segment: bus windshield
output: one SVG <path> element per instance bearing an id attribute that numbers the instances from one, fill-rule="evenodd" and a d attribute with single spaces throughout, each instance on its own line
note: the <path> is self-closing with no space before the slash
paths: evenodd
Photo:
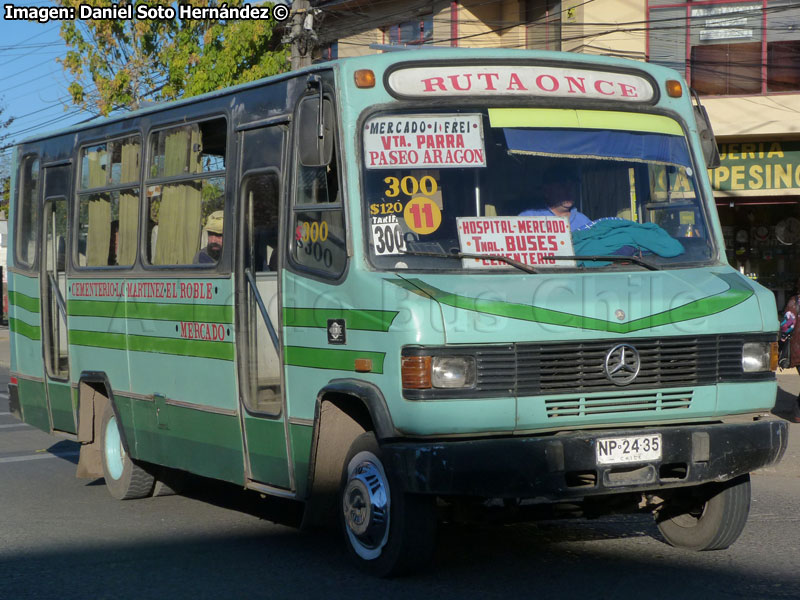
<path id="1" fill-rule="evenodd" d="M 513 270 L 513 261 L 545 269 L 642 269 L 644 264 L 663 269 L 710 263 L 717 255 L 687 141 L 679 122 L 665 116 L 608 111 L 492 108 L 457 111 L 410 111 L 375 114 L 363 126 L 363 175 L 369 256 L 375 266 L 384 269 L 456 270 L 464 269 Z M 462 257 L 466 254 L 490 255 L 496 258 Z"/>

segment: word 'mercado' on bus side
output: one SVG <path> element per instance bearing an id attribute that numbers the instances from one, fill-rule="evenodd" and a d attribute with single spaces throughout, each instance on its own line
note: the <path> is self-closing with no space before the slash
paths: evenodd
<path id="1" fill-rule="evenodd" d="M 776 399 L 777 321 L 772 293 L 727 265 L 699 133 L 713 139 L 703 108 L 693 103 L 681 75 L 658 65 L 594 56 L 516 51 L 444 49 L 338 60 L 199 97 L 24 141 L 18 147 L 10 216 L 9 289 L 11 344 L 10 407 L 17 416 L 47 432 L 72 434 L 81 444 L 78 477 L 103 477 L 113 498 L 131 499 L 177 491 L 189 473 L 223 480 L 298 503 L 304 528 L 337 523 L 356 566 L 376 576 L 392 576 L 431 566 L 438 519 L 472 513 L 458 507 L 513 505 L 518 516 L 601 514 L 651 512 L 666 543 L 689 550 L 725 549 L 737 540 L 749 516 L 750 472 L 779 461 L 786 448 L 787 424 L 768 415 Z"/>

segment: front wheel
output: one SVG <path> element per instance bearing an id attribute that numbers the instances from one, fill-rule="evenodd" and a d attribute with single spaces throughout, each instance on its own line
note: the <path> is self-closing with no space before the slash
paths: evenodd
<path id="1" fill-rule="evenodd" d="M 122 442 L 120 427 L 111 405 L 108 403 L 103 414 L 101 430 L 102 465 L 107 489 L 114 498 L 121 500 L 147 497 L 152 493 L 154 485 L 154 477 L 139 466 L 135 464 L 126 451 Z"/>
<path id="2" fill-rule="evenodd" d="M 345 461 L 340 489 L 340 515 L 346 543 L 350 554 L 362 570 L 380 577 L 398 575 L 420 569 L 430 564 L 435 544 L 436 515 L 434 497 L 403 493 L 399 483 L 384 463 L 381 450 L 373 433 L 364 433 L 353 441 Z"/>
<path id="3" fill-rule="evenodd" d="M 670 499 L 659 512 L 657 519 L 658 528 L 665 539 L 672 546 L 693 550 L 715 550 L 727 548 L 737 540 L 744 528 L 749 514 L 751 493 L 750 475 L 743 475 L 723 485 L 689 490 Z"/>

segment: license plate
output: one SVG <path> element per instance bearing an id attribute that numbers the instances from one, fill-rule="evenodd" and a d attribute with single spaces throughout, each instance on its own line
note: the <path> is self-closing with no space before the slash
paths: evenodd
<path id="1" fill-rule="evenodd" d="M 601 438 L 596 441 L 596 455 L 597 463 L 601 465 L 634 463 L 639 462 L 647 462 L 661 459 L 662 453 L 661 434 L 650 434 L 637 436 L 610 438 Z"/>

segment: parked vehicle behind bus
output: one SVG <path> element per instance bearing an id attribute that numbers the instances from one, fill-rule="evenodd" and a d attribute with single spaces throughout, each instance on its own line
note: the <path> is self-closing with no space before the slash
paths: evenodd
<path id="1" fill-rule="evenodd" d="M 78 476 L 103 477 L 113 497 L 127 500 L 164 492 L 178 472 L 191 472 L 304 503 L 306 525 L 338 523 L 356 564 L 377 575 L 398 574 L 430 563 L 437 520 L 464 505 L 505 504 L 525 513 L 598 515 L 611 511 L 651 511 L 667 543 L 694 551 L 726 548 L 739 537 L 749 513 L 751 471 L 778 461 L 786 448 L 787 423 L 766 416 L 776 400 L 777 321 L 772 293 L 728 266 L 706 169 L 716 147 L 706 117 L 678 73 L 655 65 L 594 56 L 522 51 L 442 49 L 336 61 L 206 95 L 153 107 L 25 141 L 16 148 L 9 269 L 12 407 L 27 423 L 81 442 Z"/>

